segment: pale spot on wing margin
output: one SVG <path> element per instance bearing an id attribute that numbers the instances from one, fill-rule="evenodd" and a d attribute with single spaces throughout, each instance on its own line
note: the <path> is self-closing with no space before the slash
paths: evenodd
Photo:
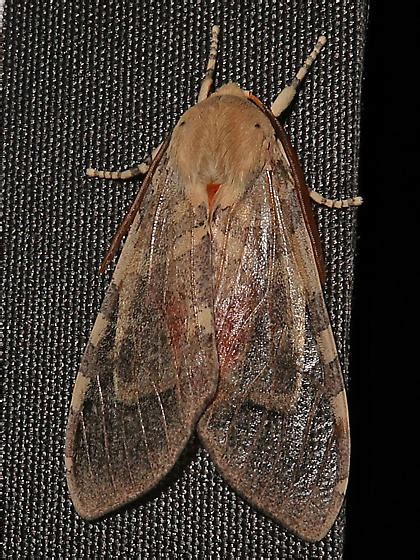
<path id="1" fill-rule="evenodd" d="M 338 493 L 342 496 L 344 496 L 347 488 L 348 482 L 348 478 L 346 477 L 338 481 L 335 488 Z"/>
<path id="2" fill-rule="evenodd" d="M 335 396 L 330 399 L 331 405 L 334 412 L 335 417 L 341 421 L 346 421 L 348 417 L 347 401 L 346 396 L 344 390 L 343 390 Z M 346 422 L 344 422 L 343 425 L 346 429 L 347 427 Z"/>
<path id="3" fill-rule="evenodd" d="M 68 473 L 72 471 L 74 462 L 73 461 L 72 457 L 70 457 L 67 455 L 65 455 L 65 469 L 66 473 Z"/>
<path id="4" fill-rule="evenodd" d="M 327 364 L 335 360 L 337 356 L 334 339 L 332 333 L 331 329 L 332 328 L 328 327 L 316 334 L 316 339 L 320 348 L 324 363 Z"/>
<path id="5" fill-rule="evenodd" d="M 80 411 L 83 404 L 85 395 L 88 388 L 91 382 L 90 379 L 79 372 L 76 381 L 75 386 L 73 392 L 71 403 L 71 407 L 76 414 Z"/>
<path id="6" fill-rule="evenodd" d="M 102 314 L 104 313 L 99 312 L 93 328 L 91 334 L 89 342 L 95 347 L 96 347 L 103 336 L 108 326 L 109 320 Z"/>

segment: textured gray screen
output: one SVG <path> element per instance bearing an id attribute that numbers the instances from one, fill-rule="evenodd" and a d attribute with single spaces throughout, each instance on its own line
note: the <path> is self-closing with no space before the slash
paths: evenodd
<path id="1" fill-rule="evenodd" d="M 305 544 L 248 505 L 222 481 L 204 451 L 194 443 L 167 481 L 143 500 L 99 522 L 86 523 L 75 515 L 66 489 L 63 454 L 66 420 L 71 391 L 81 355 L 109 279 L 96 273 L 114 231 L 138 187 L 137 180 L 125 184 L 85 178 L 86 166 L 116 169 L 139 163 L 163 139 L 185 109 L 194 103 L 208 52 L 211 23 L 223 26 L 216 82 L 236 81 L 268 103 L 296 70 L 320 33 L 326 34 L 329 40 L 287 117 L 286 126 L 301 159 L 309 185 L 329 197 L 348 196 L 357 193 L 361 78 L 367 15 L 366 0 L 251 1 L 239 2 L 195 1 L 102 1 L 8 0 L 5 13 L 4 146 L 3 157 L 6 193 L 6 358 L 7 372 L 5 420 L 6 433 L 5 506 L 7 510 L 5 552 L 6 558 L 190 558 L 235 559 L 239 558 L 338 559 L 343 555 L 344 513 L 321 544 Z M 328 265 L 327 300 L 344 370 L 347 377 L 348 351 L 356 215 L 354 210 L 341 211 L 317 210 Z"/>

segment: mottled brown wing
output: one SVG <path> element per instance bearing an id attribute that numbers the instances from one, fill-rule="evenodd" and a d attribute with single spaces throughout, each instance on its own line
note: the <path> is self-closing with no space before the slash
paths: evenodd
<path id="1" fill-rule="evenodd" d="M 199 435 L 224 477 L 246 499 L 305 540 L 319 540 L 327 533 L 340 510 L 347 482 L 349 454 L 349 435 L 346 399 L 338 357 L 322 293 L 311 244 L 284 151 L 279 143 L 272 162 L 246 191 L 244 197 L 233 206 L 217 211 L 212 224 L 214 265 L 216 282 L 215 320 L 220 369 L 220 380 L 216 396 L 199 423 Z"/>
<path id="2" fill-rule="evenodd" d="M 140 496 L 154 486 L 172 467 L 194 429 L 198 418 L 215 391 L 218 375 L 213 323 L 210 249 L 205 206 L 193 209 L 186 199 L 166 154 L 154 175 L 140 210 L 132 226 L 88 343 L 74 389 L 67 432 L 66 461 L 68 484 L 75 508 L 84 518 L 96 518 Z"/>

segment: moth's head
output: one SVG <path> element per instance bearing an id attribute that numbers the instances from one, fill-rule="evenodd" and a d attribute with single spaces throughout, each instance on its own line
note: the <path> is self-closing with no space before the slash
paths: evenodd
<path id="1" fill-rule="evenodd" d="M 234 96 L 242 98 L 247 98 L 248 96 L 248 92 L 244 90 L 243 90 L 236 84 L 231 82 L 222 86 L 213 93 L 212 96 L 220 96 L 227 95 Z"/>

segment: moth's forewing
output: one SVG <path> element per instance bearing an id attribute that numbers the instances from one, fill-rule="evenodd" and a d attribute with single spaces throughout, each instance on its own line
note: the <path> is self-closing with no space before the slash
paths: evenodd
<path id="1" fill-rule="evenodd" d="M 216 396 L 199 423 L 198 431 L 202 440 L 222 474 L 247 500 L 306 540 L 319 540 L 327 533 L 341 508 L 348 477 L 349 437 L 346 399 L 340 367 L 322 292 L 312 245 L 295 187 L 295 179 L 280 141 L 268 154 L 266 166 L 254 182 L 248 186 L 241 201 L 216 213 L 212 226 L 213 236 L 213 261 L 216 270 L 223 268 L 224 273 L 216 284 L 215 318 L 220 367 L 220 380 Z"/>
<path id="2" fill-rule="evenodd" d="M 75 385 L 67 431 L 66 452 L 67 476 L 71 495 L 78 513 L 86 518 L 96 518 L 140 496 L 151 488 L 171 469 L 195 427 L 198 418 L 213 394 L 217 383 L 217 360 L 212 319 L 210 260 L 210 238 L 205 224 L 206 208 L 193 208 L 186 201 L 179 180 L 166 154 L 155 172 L 139 213 L 132 226 L 88 343 Z"/>

